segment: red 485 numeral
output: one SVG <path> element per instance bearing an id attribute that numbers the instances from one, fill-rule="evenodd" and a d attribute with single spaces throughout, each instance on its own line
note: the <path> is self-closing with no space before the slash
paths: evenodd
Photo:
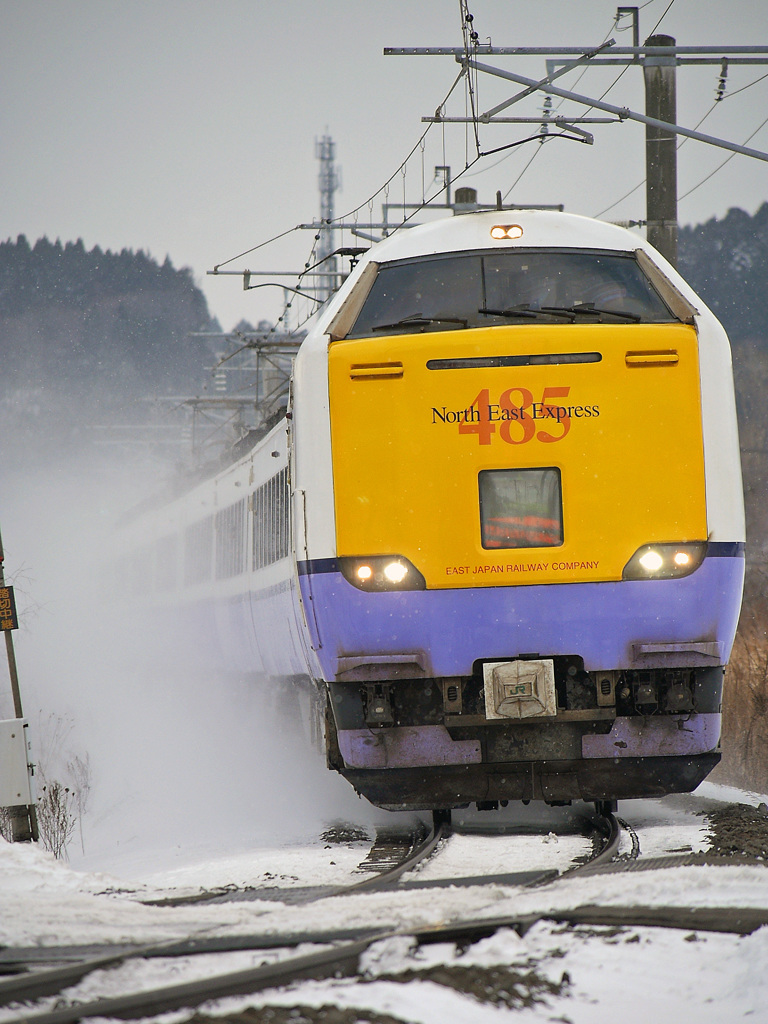
<path id="1" fill-rule="evenodd" d="M 489 389 L 482 389 L 466 411 L 466 415 L 458 427 L 460 434 L 477 434 L 480 445 L 489 445 L 493 434 L 497 432 L 504 442 L 515 445 L 527 443 L 535 437 L 546 444 L 562 440 L 570 431 L 571 419 L 568 408 L 552 401 L 556 399 L 567 399 L 570 392 L 570 386 L 544 388 L 541 400 L 537 402 L 529 389 L 522 387 L 509 388 L 500 395 L 498 402 L 491 402 Z"/>

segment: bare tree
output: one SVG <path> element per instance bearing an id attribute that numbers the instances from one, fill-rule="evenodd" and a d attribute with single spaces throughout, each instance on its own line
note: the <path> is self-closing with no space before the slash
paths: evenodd
<path id="1" fill-rule="evenodd" d="M 44 781 L 41 775 L 43 783 L 38 799 L 37 808 L 38 825 L 41 842 L 46 849 L 53 853 L 56 858 L 61 859 L 67 857 L 67 847 L 77 825 L 76 806 L 76 794 L 56 780 L 50 782 Z"/>
<path id="2" fill-rule="evenodd" d="M 67 773 L 72 781 L 82 853 L 84 853 L 83 819 L 86 812 L 90 796 L 92 777 L 89 754 L 85 753 L 84 759 L 77 755 L 67 762 Z"/>
<path id="3" fill-rule="evenodd" d="M 67 858 L 67 848 L 77 828 L 79 830 L 81 848 L 84 852 L 83 820 L 89 801 L 92 779 L 89 755 L 73 754 L 69 748 L 69 738 L 73 728 L 72 721 L 52 713 L 45 719 L 40 715 L 39 730 L 39 755 L 37 765 L 38 795 L 37 812 L 41 845 L 60 859 Z"/>

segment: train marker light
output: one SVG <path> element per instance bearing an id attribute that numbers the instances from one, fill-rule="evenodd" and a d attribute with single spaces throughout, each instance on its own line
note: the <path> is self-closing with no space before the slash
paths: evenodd
<path id="1" fill-rule="evenodd" d="M 511 225 L 494 225 L 490 231 L 491 237 L 497 240 L 506 239 L 517 239 L 522 237 L 523 233 L 523 227 L 517 224 Z"/>
<path id="2" fill-rule="evenodd" d="M 696 542 L 648 544 L 639 548 L 625 566 L 622 575 L 625 580 L 681 578 L 690 574 L 698 568 L 706 555 L 707 546 L 706 542 Z"/>
<path id="3" fill-rule="evenodd" d="M 423 576 L 408 559 L 398 555 L 364 557 L 340 557 L 338 561 L 339 569 L 346 580 L 358 589 L 368 592 L 419 590 L 426 590 L 426 583 Z"/>

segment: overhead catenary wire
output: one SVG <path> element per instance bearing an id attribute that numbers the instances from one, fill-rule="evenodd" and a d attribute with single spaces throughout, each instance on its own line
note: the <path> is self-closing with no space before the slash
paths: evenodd
<path id="1" fill-rule="evenodd" d="M 538 148 L 503 197 L 507 198 L 531 166 L 536 157 L 542 150 Z M 601 101 L 611 92 L 631 65 L 627 64 L 598 98 Z M 675 1 L 671 0 L 657 21 L 650 35 L 654 34 Z M 611 27 L 603 39 L 601 45 L 605 43 L 613 30 L 624 31 L 617 28 L 620 17 L 618 10 Z M 589 67 L 585 66 L 574 84 L 574 88 L 579 83 Z M 645 179 L 641 183 L 630 191 L 627 195 L 631 194 L 644 183 Z M 563 97 L 558 104 L 557 109 L 561 107 L 564 102 Z M 649 0 L 643 7 L 650 5 L 655 0 Z M 592 108 L 588 107 L 586 111 L 587 115 Z"/>
<path id="2" fill-rule="evenodd" d="M 506 200 L 522 179 L 542 150 L 541 144 L 535 150 L 521 171 L 503 196 L 503 199 Z M 606 43 L 618 21 L 618 13 L 614 18 L 610 27 L 601 41 L 600 46 L 602 46 Z M 576 79 L 574 83 L 574 87 L 578 84 L 586 73 L 589 65 L 585 65 Z M 554 110 L 559 110 L 565 101 L 561 97 Z M 542 144 L 545 140 L 545 133 L 541 132 L 538 139 Z M 492 166 L 496 166 L 507 158 L 505 157 Z"/>
<path id="3" fill-rule="evenodd" d="M 373 204 L 376 198 L 387 190 L 392 181 L 401 173 L 404 167 L 417 151 L 422 147 L 427 136 L 434 125 L 430 124 L 423 132 L 415 144 L 385 182 L 381 185 L 362 202 L 352 209 L 333 219 L 331 223 L 343 222 L 357 215 L 365 207 Z M 279 233 L 266 240 L 255 245 L 214 265 L 211 273 L 215 274 L 222 267 L 243 257 L 261 249 L 297 231 L 302 230 L 301 225 L 298 224 Z M 438 112 L 443 109 L 465 74 L 465 69 L 461 68 L 440 104 L 435 108 Z"/>
<path id="4" fill-rule="evenodd" d="M 768 78 L 768 72 L 755 80 L 736 90 L 734 90 L 723 96 L 723 100 L 730 99 L 734 97 L 740 93 L 745 91 L 767 78 Z"/>
<path id="5" fill-rule="evenodd" d="M 593 214 L 594 217 L 599 218 L 612 209 L 639 189 L 647 182 L 644 176 L 638 183 L 620 197 L 597 213 Z M 724 160 L 709 174 L 703 179 L 678 198 L 683 200 L 712 177 L 734 157 L 737 153 L 732 153 Z M 728 100 L 758 84 L 768 78 L 768 72 L 736 90 L 723 95 L 722 101 Z M 698 129 L 717 107 L 719 101 L 716 100 L 696 124 L 694 130 Z M 766 124 L 765 120 L 757 129 L 751 133 L 742 145 L 746 145 L 760 130 Z M 678 151 L 688 142 L 689 138 L 683 138 L 679 142 L 677 147 Z"/>
<path id="6" fill-rule="evenodd" d="M 714 169 L 696 184 L 687 191 L 678 197 L 679 200 L 685 199 L 720 171 L 737 153 L 732 153 Z M 767 117 L 750 135 L 742 145 L 746 145 L 768 122 Z"/>
<path id="7" fill-rule="evenodd" d="M 630 190 L 594 216 L 598 218 L 613 208 L 640 188 L 646 183 L 646 177 L 644 176 L 641 181 L 631 188 Z M 716 104 L 713 104 L 695 126 L 694 131 L 700 127 L 715 108 Z M 677 145 L 678 151 L 690 139 L 684 138 Z M 737 155 L 735 153 L 730 156 Z"/>
<path id="8" fill-rule="evenodd" d="M 374 202 L 377 197 L 385 192 L 401 172 L 403 167 L 415 154 L 436 122 L 432 122 L 427 127 L 418 140 L 398 166 L 380 187 L 370 194 L 368 198 L 346 213 L 334 218 L 334 222 L 340 222 L 348 219 L 360 211 L 366 206 Z M 465 69 L 461 68 L 444 98 L 436 109 L 437 113 L 443 109 L 465 74 Z"/>
<path id="9" fill-rule="evenodd" d="M 390 226 L 392 231 L 410 222 L 418 212 L 434 203 L 455 182 L 474 168 L 480 158 L 484 158 L 508 148 L 511 152 L 527 142 L 536 141 L 540 143 L 505 194 L 505 200 L 519 184 L 540 152 L 544 141 L 554 138 L 573 138 L 564 132 L 549 134 L 544 129 L 537 135 L 512 143 L 507 147 L 499 147 L 484 152 L 480 149 L 477 86 L 479 71 L 468 58 L 480 48 L 473 15 L 469 11 L 468 0 L 459 0 L 459 9 L 462 20 L 464 63 L 436 111 L 437 116 L 443 111 L 461 80 L 465 79 L 465 101 L 471 114 L 476 156 L 470 160 L 469 152 L 465 145 L 464 167 L 449 183 L 447 174 L 436 194 L 431 197 L 427 195 L 430 187 L 426 185 L 424 171 L 426 139 L 435 122 L 428 124 L 414 145 L 390 176 L 367 198 L 351 210 L 327 222 L 329 226 L 340 225 L 351 219 L 356 219 L 367 206 L 371 210 L 376 197 L 388 196 L 391 183 L 400 175 L 403 189 L 403 220 Z M 421 202 L 415 212 L 406 214 L 406 181 L 409 162 L 417 154 L 421 162 Z M 303 229 L 307 225 L 297 225 L 216 265 L 215 270 L 288 235 L 294 231 Z M 654 33 L 674 5 L 675 0 L 669 0 L 653 28 Z M 601 95 L 606 96 L 615 86 L 627 70 L 628 64 Z M 292 301 L 286 303 L 275 329 L 281 324 L 292 305 Z M 616 205 L 642 185 L 642 181 L 604 212 Z M 443 152 L 445 155 L 445 123 L 441 127 Z M 579 74 L 577 82 L 581 80 L 589 65 L 585 65 Z M 656 0 L 647 0 L 639 9 L 649 7 Z M 505 154 L 501 159 L 489 166 L 494 167 L 509 157 Z M 612 27 L 618 25 L 619 17 L 618 12 L 612 23 Z M 300 290 L 303 273 L 297 276 Z M 564 101 L 562 98 L 558 104 L 558 110 Z M 443 166 L 447 162 L 443 155 Z M 717 173 L 718 167 L 712 174 Z"/>
<path id="10" fill-rule="evenodd" d="M 422 133 L 418 140 L 398 166 L 380 187 L 354 208 L 332 219 L 328 224 L 342 223 L 356 216 L 366 207 L 372 208 L 376 197 L 383 195 L 388 198 L 390 186 L 399 174 L 405 177 L 407 165 L 417 151 L 422 153 L 426 137 L 434 125 L 430 124 Z M 301 226 L 297 225 L 252 248 L 217 265 L 215 270 L 224 265 L 265 246 L 297 230 L 301 230 Z M 436 109 L 441 111 L 466 73 L 463 67 L 457 75 L 443 99 Z M 296 277 L 300 288 L 300 282 L 314 261 L 319 234 L 316 234 L 309 258 L 305 263 L 304 270 Z M 292 306 L 293 300 L 285 302 L 281 315 L 268 333 L 270 334 L 278 330 Z M 429 205 L 449 187 L 446 180 L 434 196 L 424 202 L 424 206 Z M 312 310 L 304 319 L 299 321 L 294 329 L 294 334 L 314 314 Z M 418 211 L 404 217 L 402 224 L 407 223 Z M 476 162 L 476 157 L 464 170 Z M 239 352 L 250 346 L 242 346 Z M 394 231 L 398 225 L 393 225 Z"/>
<path id="11" fill-rule="evenodd" d="M 670 0 L 670 1 L 662 14 L 654 26 L 649 35 L 654 35 L 657 30 L 676 0 Z"/>
<path id="12" fill-rule="evenodd" d="M 474 17 L 469 11 L 467 0 L 460 0 L 460 8 L 466 65 L 468 66 L 470 54 L 477 55 L 478 41 L 478 34 L 474 27 Z M 468 103 L 471 113 L 476 155 L 480 155 L 480 147 L 476 99 L 478 80 L 478 74 L 475 70 L 474 83 L 472 72 L 468 70 L 467 74 L 466 89 Z M 468 149 L 465 147 L 465 166 L 469 159 Z"/>
<path id="13" fill-rule="evenodd" d="M 213 273 L 218 272 L 219 268 L 224 266 L 230 263 L 262 248 L 298 230 L 298 225 L 287 229 L 272 237 L 250 248 L 243 252 L 229 258 L 214 265 Z"/>
<path id="14" fill-rule="evenodd" d="M 443 110 L 461 80 L 466 76 L 466 92 L 471 111 L 474 128 L 476 156 L 470 161 L 468 152 L 465 152 L 465 167 L 453 180 L 457 180 L 486 155 L 480 151 L 476 97 L 476 82 L 473 86 L 471 70 L 465 65 L 461 68 L 442 101 L 435 110 L 437 115 Z M 408 163 L 418 150 L 423 156 L 426 137 L 435 123 L 430 123 L 412 148 L 386 181 L 364 201 L 351 210 L 333 219 L 329 224 L 342 223 L 357 215 L 365 206 L 371 206 L 377 196 L 388 193 L 389 187 L 399 173 L 402 177 L 404 190 Z M 478 35 L 473 26 L 473 17 L 469 11 L 466 0 L 460 0 L 465 54 L 468 59 L 470 51 L 477 52 Z M 301 229 L 301 225 L 296 225 L 234 256 L 215 265 L 213 273 L 217 272 L 220 268 Z M 434 197 L 428 198 L 422 194 L 423 207 L 431 205 L 449 186 L 447 179 Z M 277 330 L 292 306 L 292 300 L 286 302 L 273 330 Z M 569 137 L 563 132 L 550 136 L 538 135 L 522 141 L 543 141 L 550 138 Z M 409 215 L 404 215 L 402 224 L 408 223 L 419 210 Z M 445 129 L 443 124 L 443 150 L 445 150 Z M 298 276 L 299 289 L 303 273 Z M 407 205 L 404 196 L 403 205 Z"/>
<path id="15" fill-rule="evenodd" d="M 477 162 L 480 153 L 475 96 L 478 90 L 471 80 L 471 73 L 466 67 L 462 67 L 453 82 L 441 103 L 436 107 L 436 114 L 442 111 L 461 80 L 466 74 L 467 82 L 467 91 L 474 124 L 477 156 L 471 162 L 466 153 L 464 173 Z M 365 200 L 354 208 L 334 219 L 331 223 L 342 222 L 355 216 L 384 192 L 418 150 L 423 147 L 424 141 L 434 124 L 429 124 L 407 155 L 384 183 Z M 478 50 L 478 34 L 473 26 L 474 16 L 469 12 L 467 0 L 460 0 L 460 8 L 465 54 L 468 58 L 470 49 Z M 248 249 L 216 264 L 213 269 L 214 274 L 222 267 L 266 246 L 301 229 L 300 225 L 295 225 Z M 670 1 L 658 25 L 674 2 Z M 444 126 L 443 127 L 443 150 L 445 149 Z M 577 80 L 581 80 L 584 70 Z"/>

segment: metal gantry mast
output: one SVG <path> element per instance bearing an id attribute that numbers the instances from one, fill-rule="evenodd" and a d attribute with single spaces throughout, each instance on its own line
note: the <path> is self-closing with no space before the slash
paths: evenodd
<path id="1" fill-rule="evenodd" d="M 335 291 L 338 284 L 336 277 L 338 270 L 334 247 L 334 195 L 340 187 L 340 175 L 335 164 L 335 144 L 329 135 L 323 135 L 316 143 L 316 156 L 320 163 L 319 179 L 320 203 L 320 222 L 316 264 L 321 265 L 328 276 L 323 279 L 318 288 L 318 297 L 323 302 Z"/>
<path id="2" fill-rule="evenodd" d="M 346 226 L 334 224 L 334 197 L 341 185 L 341 174 L 335 163 L 335 143 L 327 133 L 315 142 L 315 154 L 320 163 L 318 178 L 320 198 L 320 218 L 312 223 L 297 225 L 301 229 L 314 231 L 318 238 L 312 265 L 301 270 L 278 271 L 274 270 L 221 270 L 218 266 L 206 273 L 212 276 L 242 276 L 244 290 L 272 287 L 283 288 L 285 304 L 288 309 L 291 294 L 301 295 L 316 302 L 319 306 L 333 294 L 340 284 L 338 263 L 334 244 L 335 230 Z M 251 278 L 265 277 L 276 279 L 256 284 L 251 284 Z M 292 278 L 299 282 L 298 288 L 287 285 L 281 279 Z"/>
<path id="3" fill-rule="evenodd" d="M 287 391 L 292 364 L 305 332 L 288 327 L 287 314 L 295 294 L 319 305 L 328 299 L 339 285 L 340 271 L 337 260 L 339 251 L 334 248 L 334 198 L 342 179 L 335 163 L 335 142 L 326 134 L 315 142 L 315 154 L 319 162 L 320 217 L 318 222 L 300 227 L 315 230 L 316 241 L 311 264 L 307 263 L 303 270 L 220 270 L 218 266 L 208 274 L 242 276 L 244 291 L 276 286 L 284 291 L 285 310 L 275 326 L 265 322 L 254 331 L 206 334 L 210 337 L 223 338 L 238 344 L 229 354 L 220 353 L 214 370 L 218 395 L 167 399 L 191 412 L 193 453 L 204 443 L 210 444 L 211 438 L 227 427 L 245 435 L 251 430 L 266 429 Z M 227 380 L 229 371 L 234 369 L 256 376 L 245 393 L 241 388 L 228 394 Z M 246 351 L 246 359 L 231 368 L 224 363 Z M 213 427 L 204 442 L 200 438 L 202 421 Z M 286 278 L 295 278 L 297 287 L 283 283 Z M 254 285 L 252 278 L 273 278 Z"/>

